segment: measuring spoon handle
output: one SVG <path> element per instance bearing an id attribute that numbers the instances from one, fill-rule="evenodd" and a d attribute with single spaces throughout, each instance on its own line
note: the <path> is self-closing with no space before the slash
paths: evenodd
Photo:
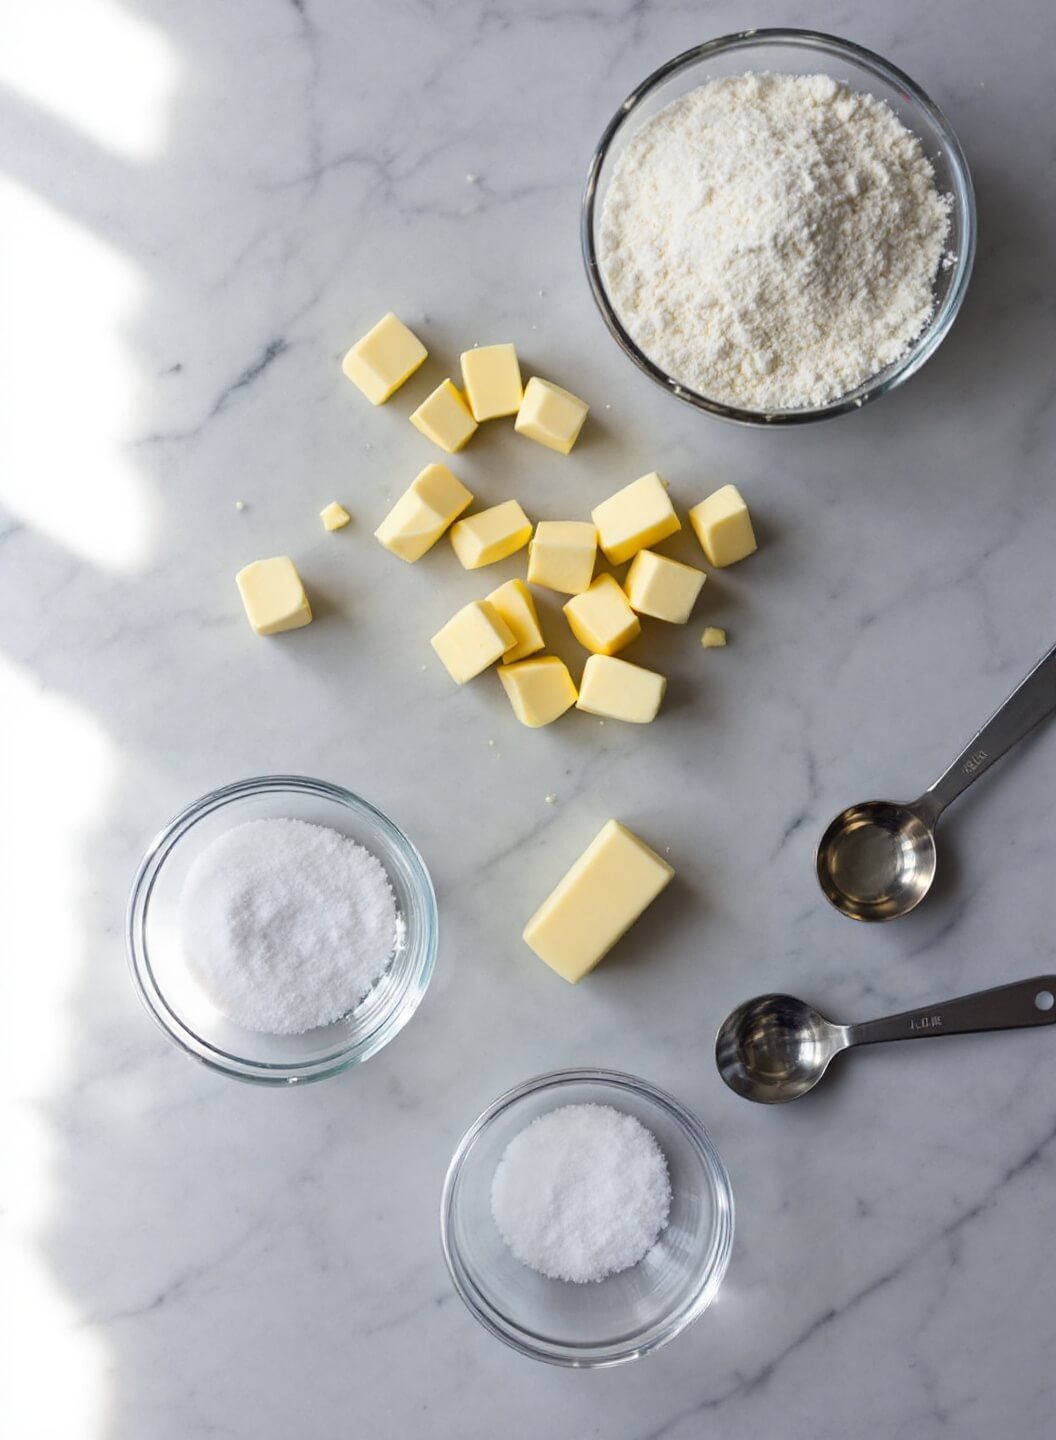
<path id="1" fill-rule="evenodd" d="M 922 806 L 929 810 L 932 825 L 947 806 L 998 759 L 1042 721 L 1056 710 L 1056 645 L 1038 663 L 976 734 L 953 763 L 928 790 L 922 798 Z"/>
<path id="2" fill-rule="evenodd" d="M 1043 975 L 868 1022 L 847 1027 L 849 1045 L 856 1045 L 948 1034 L 960 1034 L 1056 1023 L 1056 975 Z"/>

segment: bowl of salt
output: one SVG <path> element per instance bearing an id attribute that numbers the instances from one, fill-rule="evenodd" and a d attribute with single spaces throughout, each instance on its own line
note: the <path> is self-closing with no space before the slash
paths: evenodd
<path id="1" fill-rule="evenodd" d="M 702 1125 L 679 1101 L 645 1081 L 620 1072 L 580 1069 L 555 1071 L 528 1081 L 500 1096 L 466 1131 L 449 1165 L 441 1205 L 441 1239 L 454 1287 L 477 1320 L 496 1337 L 533 1359 L 574 1368 L 610 1367 L 641 1357 L 673 1339 L 704 1312 L 716 1297 L 731 1255 L 734 1224 L 733 1196 L 727 1171 Z"/>
<path id="2" fill-rule="evenodd" d="M 127 945 L 134 984 L 150 1015 L 172 1041 L 196 1060 L 231 1077 L 258 1083 L 286 1085 L 334 1076 L 378 1052 L 410 1019 L 428 988 L 437 947 L 437 909 L 430 876 L 416 848 L 386 815 L 352 792 L 319 780 L 295 776 L 268 776 L 234 783 L 205 795 L 177 815 L 149 846 L 132 885 L 127 918 Z"/>

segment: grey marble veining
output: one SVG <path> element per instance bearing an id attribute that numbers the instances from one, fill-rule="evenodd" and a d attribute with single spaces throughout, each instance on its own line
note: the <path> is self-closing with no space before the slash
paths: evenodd
<path id="1" fill-rule="evenodd" d="M 716 1023 L 746 994 L 786 987 L 851 1020 L 1050 969 L 1056 729 L 1039 732 L 950 813 L 936 895 L 896 927 L 857 929 L 826 908 L 811 877 L 812 845 L 828 816 L 854 798 L 918 792 L 1054 639 L 1052 75 L 1056 17 L 1042 4 L 661 4 L 264 0 L 255 5 L 72 3 L 24 7 L 21 31 L 0 47 L 0 375 L 0 660 L 4 1085 L 4 1435 L 88 1440 L 537 1435 L 635 1440 L 756 1437 L 1035 1440 L 1052 1429 L 1055 1324 L 1046 1251 L 1056 1155 L 1056 1055 L 1046 1031 L 890 1048 L 858 1056 L 807 1102 L 776 1112 L 749 1107 L 722 1089 L 709 1055 Z M 978 267 L 962 316 L 936 359 L 902 391 L 846 421 L 781 435 L 726 429 L 656 393 L 616 351 L 593 310 L 578 254 L 579 193 L 594 141 L 621 98 L 653 67 L 704 37 L 768 23 L 814 25 L 874 47 L 917 78 L 959 131 L 977 183 L 981 225 Z M 146 840 L 181 804 L 226 779 L 285 768 L 344 782 L 390 811 L 422 847 L 438 887 L 443 936 L 435 983 L 410 1028 L 359 1073 L 287 1094 L 244 1088 L 195 1068 L 148 1025 L 125 975 L 121 921 L 129 880 Z M 534 516 L 577 515 L 646 469 L 660 468 L 683 506 L 728 479 L 743 487 L 759 523 L 759 555 L 708 583 L 692 627 L 640 640 L 631 654 L 671 674 L 667 713 L 644 732 L 576 715 L 545 733 L 517 727 L 496 684 L 455 689 L 433 661 L 426 638 L 481 585 L 440 551 L 405 569 L 369 539 L 389 502 L 433 453 L 405 416 L 469 344 L 503 339 L 594 406 L 581 444 L 567 461 L 489 427 L 455 466 L 482 500 L 518 496 Z M 450 1289 L 438 1245 L 438 1189 L 461 1130 L 501 1089 L 545 1068 L 578 1062 L 628 1068 L 674 1091 L 702 1116 L 730 1166 L 739 1210 L 735 1255 L 719 1302 L 694 1329 L 649 1361 L 609 1373 L 564 1373 L 521 1360 L 478 1328 Z M 567 990 L 519 942 L 523 920 L 610 813 L 671 854 L 679 880 L 589 983 Z M 373 411 L 341 376 L 345 346 L 390 306 L 422 332 L 433 358 L 391 405 Z M 310 629 L 270 644 L 248 632 L 231 578 L 242 563 L 280 550 L 296 556 L 318 612 Z M 326 536 L 316 514 L 333 497 L 354 513 L 350 530 Z M 695 640 L 703 622 L 728 626 L 729 649 L 704 655 Z"/>

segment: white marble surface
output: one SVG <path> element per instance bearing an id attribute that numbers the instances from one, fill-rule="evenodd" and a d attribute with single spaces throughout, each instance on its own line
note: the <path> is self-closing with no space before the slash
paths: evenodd
<path id="1" fill-rule="evenodd" d="M 1048 1031 L 902 1047 L 865 1055 L 809 1102 L 772 1113 L 724 1092 L 709 1054 L 714 1027 L 733 1002 L 771 986 L 804 993 L 840 1017 L 859 1018 L 1054 967 L 1051 915 L 1056 728 L 1038 734 L 950 816 L 940 890 L 918 915 L 883 931 L 857 929 L 824 907 L 810 873 L 818 827 L 850 799 L 922 787 L 1054 638 L 1051 101 L 1054 12 L 1043 4 L 657 4 L 270 0 L 232 5 L 43 1 L 0 21 L 0 375 L 0 646 L 3 1054 L 3 1433 L 24 1440 L 472 1436 L 692 1440 L 702 1434 L 1034 1440 L 1052 1430 L 1055 1325 L 1048 1248 L 1056 1151 L 1056 1051 Z M 578 194 L 596 134 L 633 83 L 682 47 L 748 24 L 811 23 L 874 47 L 915 76 L 951 116 L 973 166 L 982 218 L 978 268 L 961 320 L 935 361 L 902 392 L 851 419 L 791 434 L 742 433 L 693 414 L 650 387 L 616 351 L 593 310 L 578 255 Z M 287 1094 L 242 1087 L 190 1064 L 147 1022 L 127 980 L 121 931 L 127 887 L 145 840 L 183 802 L 233 777 L 286 768 L 345 782 L 390 810 L 422 847 L 438 884 L 443 936 L 434 986 L 411 1026 L 363 1071 Z M 578 514 L 618 485 L 659 466 L 681 503 L 733 479 L 753 503 L 762 544 L 755 560 L 710 582 L 697 619 L 729 626 L 730 649 L 703 655 L 693 628 L 640 642 L 672 675 L 667 713 L 645 732 L 577 716 L 543 734 L 517 728 L 494 682 L 456 691 L 432 660 L 426 638 L 480 583 L 441 552 L 409 570 L 369 538 L 389 500 L 433 453 L 404 417 L 467 343 L 504 339 L 595 406 L 583 442 L 568 462 L 490 428 L 456 468 L 489 501 L 516 493 L 536 516 Z M 610 1373 L 565 1373 L 522 1360 L 479 1329 L 451 1292 L 438 1245 L 437 1200 L 447 1158 L 464 1125 L 502 1089 L 532 1073 L 575 1062 L 625 1067 L 671 1089 L 701 1114 L 729 1163 L 739 1207 L 735 1256 L 719 1303 L 695 1328 L 651 1360 Z M 671 854 L 680 879 L 624 948 L 578 990 L 565 989 L 518 941 L 523 919 L 610 813 Z M 420 326 L 436 358 L 390 407 L 372 411 L 339 374 L 342 349 L 388 306 Z M 246 560 L 284 549 L 296 556 L 318 609 L 311 629 L 271 643 L 248 632 L 231 577 Z M 351 531 L 324 535 L 316 511 L 335 496 L 355 513 Z"/>

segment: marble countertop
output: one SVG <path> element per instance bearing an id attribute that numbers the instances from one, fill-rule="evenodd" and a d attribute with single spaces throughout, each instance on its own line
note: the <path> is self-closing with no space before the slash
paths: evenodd
<path id="1" fill-rule="evenodd" d="M 1042 3 L 710 4 L 264 0 L 254 5 L 70 2 L 24 8 L 0 50 L 0 375 L 0 666 L 4 1047 L 2 1216 L 6 1374 L 0 1428 L 21 1440 L 263 1440 L 527 1435 L 614 1440 L 882 1437 L 1033 1440 L 1052 1429 L 1055 1322 L 1046 1252 L 1056 1159 L 1056 1050 L 1047 1031 L 882 1048 L 858 1057 L 808 1102 L 772 1112 L 725 1092 L 710 1058 L 715 1025 L 736 1001 L 772 987 L 802 993 L 839 1018 L 863 1018 L 1054 968 L 1051 913 L 1056 726 L 1041 731 L 974 789 L 946 822 L 938 893 L 895 927 L 858 929 L 825 907 L 811 875 L 814 840 L 833 811 L 869 794 L 911 795 L 929 782 L 1054 638 L 1052 85 L 1056 14 Z M 846 421 L 779 434 L 739 431 L 693 413 L 649 385 L 615 349 L 592 305 L 578 253 L 579 193 L 594 141 L 622 97 L 658 63 L 707 36 L 774 23 L 815 25 L 872 46 L 913 75 L 947 112 L 970 158 L 982 220 L 976 273 L 961 317 L 940 353 L 905 389 Z M 178 808 L 217 783 L 281 769 L 322 776 L 363 792 L 404 825 L 429 861 L 438 891 L 443 939 L 433 986 L 408 1030 L 359 1072 L 288 1093 L 242 1087 L 190 1063 L 149 1024 L 129 984 L 122 945 L 126 890 L 147 838 Z M 390 501 L 435 453 L 404 417 L 468 344 L 503 339 L 594 406 L 582 443 L 568 461 L 489 429 L 455 466 L 483 499 L 518 495 L 534 515 L 579 515 L 622 483 L 658 467 L 683 505 L 732 480 L 750 499 L 762 541 L 757 558 L 710 581 L 692 626 L 639 644 L 671 677 L 668 710 L 653 728 L 602 726 L 579 714 L 543 733 L 518 728 L 496 683 L 455 689 L 430 655 L 428 635 L 481 584 L 440 553 L 404 569 L 369 538 Z M 696 1326 L 652 1359 L 611 1372 L 573 1373 L 533 1364 L 489 1338 L 452 1293 L 438 1244 L 438 1191 L 456 1138 L 492 1097 L 530 1074 L 574 1063 L 627 1068 L 672 1091 L 701 1115 L 730 1167 L 738 1205 L 736 1252 L 718 1303 Z M 525 917 L 610 814 L 671 855 L 679 881 L 589 983 L 566 989 L 519 941 Z M 436 360 L 390 407 L 373 411 L 343 378 L 338 363 L 348 343 L 390 306 L 421 330 Z M 297 558 L 319 617 L 301 634 L 262 642 L 248 630 L 231 577 L 248 560 L 285 550 Z M 336 497 L 355 515 L 351 530 L 325 535 L 316 512 Z M 701 653 L 696 621 L 729 627 L 727 651 Z"/>

